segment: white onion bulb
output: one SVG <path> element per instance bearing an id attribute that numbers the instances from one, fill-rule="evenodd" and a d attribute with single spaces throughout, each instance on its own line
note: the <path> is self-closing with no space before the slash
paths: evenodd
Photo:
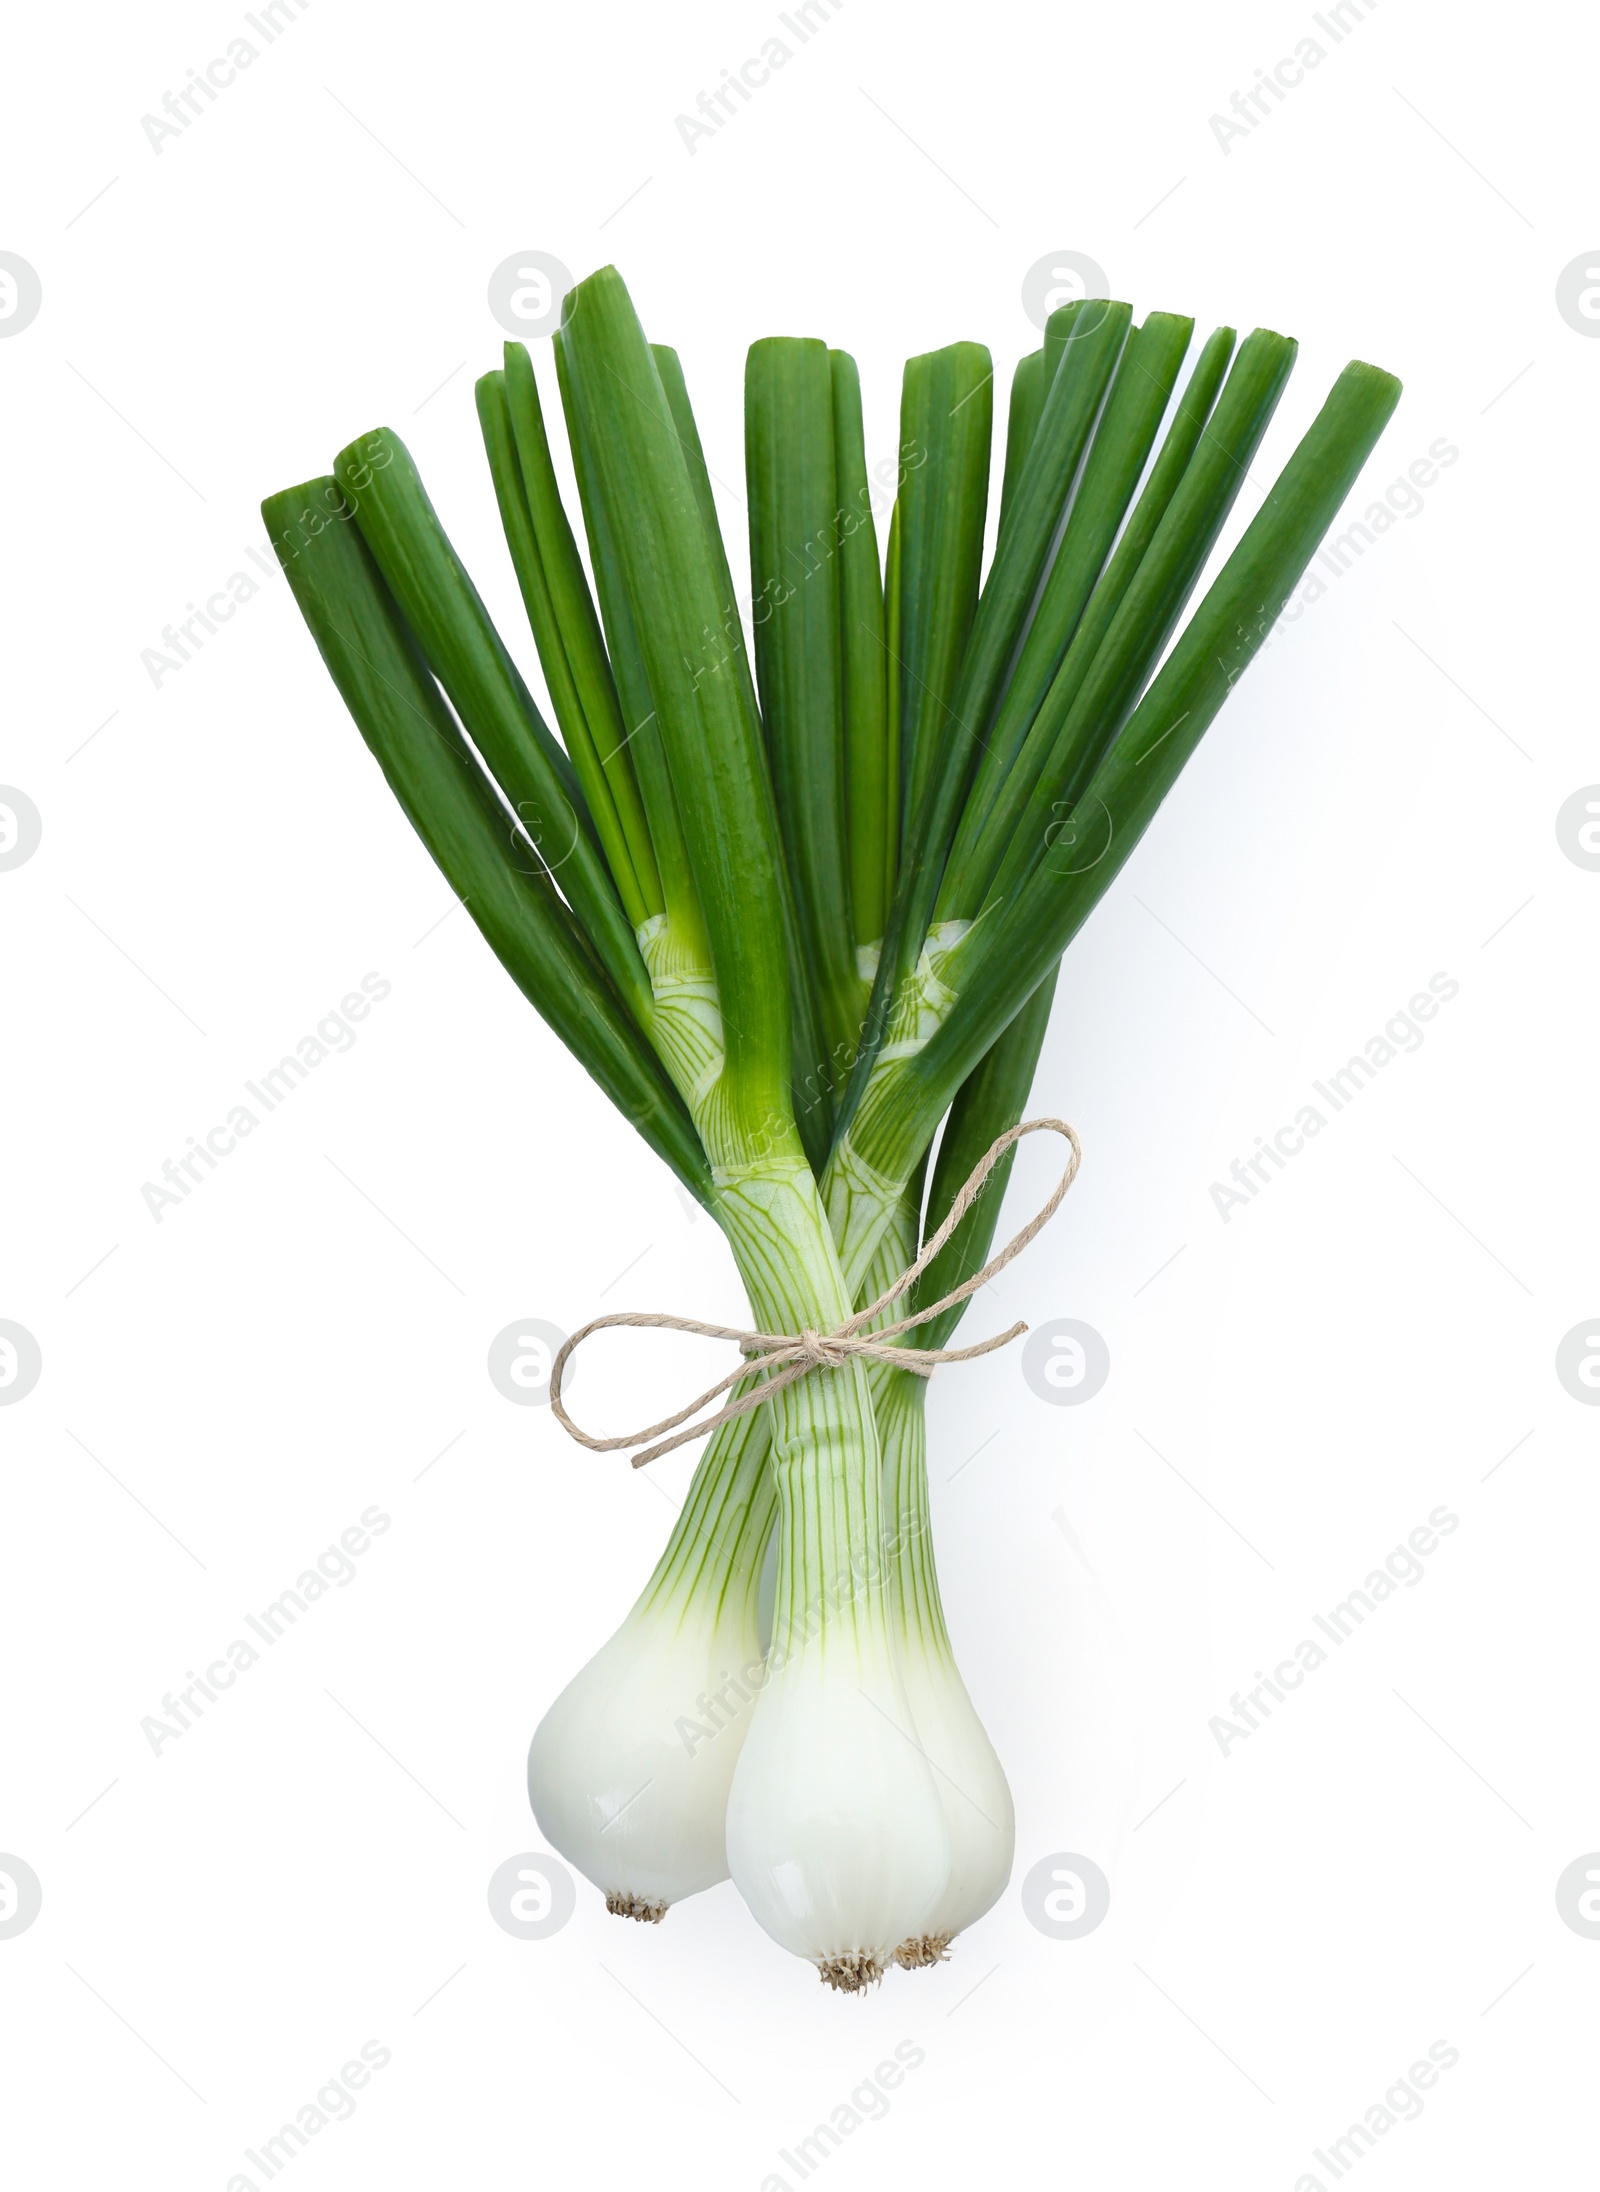
<path id="1" fill-rule="evenodd" d="M 827 1618 L 826 1627 L 789 1654 L 775 1646 L 768 1677 L 734 1773 L 727 1814 L 727 1855 L 734 1880 L 754 1916 L 773 1940 L 816 1965 L 825 1982 L 853 1992 L 883 1975 L 900 1941 L 925 1931 L 940 1902 L 950 1871 L 950 1839 L 933 1775 L 918 1746 L 884 1624 L 859 1604 Z"/>
<path id="2" fill-rule="evenodd" d="M 551 1705 L 534 1735 L 528 1759 L 529 1792 L 538 1825 L 554 1849 L 605 1893 L 609 1908 L 619 1914 L 658 1922 L 669 1906 L 728 1877 L 724 1827 L 730 1783 L 751 1713 L 762 1664 L 754 1619 L 714 1619 L 694 1604 L 678 1612 L 633 1612 Z"/>

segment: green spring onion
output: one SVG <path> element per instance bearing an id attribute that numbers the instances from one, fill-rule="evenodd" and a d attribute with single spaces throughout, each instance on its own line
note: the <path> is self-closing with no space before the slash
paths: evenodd
<path id="1" fill-rule="evenodd" d="M 1286 386 L 1296 347 L 1281 335 L 1213 333 L 1175 397 L 1194 323 L 1100 299 L 1063 307 L 1012 379 L 995 560 L 981 569 L 994 431 L 989 352 L 963 341 L 906 364 L 898 488 L 880 568 L 856 365 L 820 338 L 758 341 L 745 377 L 751 621 L 748 641 L 679 356 L 647 341 L 619 275 L 607 267 L 569 292 L 552 352 L 589 566 L 560 493 L 533 359 L 515 343 L 476 389 L 488 471 L 556 727 L 548 728 L 395 435 L 382 428 L 347 446 L 325 477 L 262 505 L 295 599 L 335 684 L 402 809 L 503 966 L 575 1057 L 723 1229 L 759 1330 L 826 1332 L 894 1286 L 988 1147 L 1022 1117 L 1046 1035 L 1059 964 L 1267 635 L 1383 431 L 1400 385 L 1374 366 L 1350 365 L 1185 625 L 1183 618 Z M 731 1873 L 760 1926 L 844 1992 L 938 1960 L 1004 1889 L 1015 1835 L 1007 1779 L 962 1683 L 940 1598 L 925 1471 L 927 1381 L 901 1364 L 853 1359 L 811 1373 L 711 1435 L 667 1547 L 622 1626 L 543 1711 L 528 1760 L 540 1830 L 625 1916 L 648 1921 Z M 1009 1156 L 915 1290 L 928 1306 L 982 1268 L 1000 1214 Z M 759 1578 L 776 1534 L 771 1642 L 759 1636 Z M 960 1305 L 905 1342 L 947 1343 Z"/>

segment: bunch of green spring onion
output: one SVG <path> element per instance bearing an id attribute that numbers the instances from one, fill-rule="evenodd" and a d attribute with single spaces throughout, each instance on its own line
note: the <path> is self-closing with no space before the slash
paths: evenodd
<path id="1" fill-rule="evenodd" d="M 569 292 L 553 356 L 588 552 L 587 569 L 559 491 L 532 360 L 517 343 L 476 389 L 488 465 L 559 735 L 548 727 L 392 431 L 366 434 L 320 479 L 269 498 L 263 511 L 297 602 L 347 707 L 419 836 L 516 984 L 726 1235 L 760 1330 L 828 1332 L 891 1285 L 942 1220 L 976 1160 L 1024 1110 L 1062 953 L 1111 883 L 1305 570 L 1399 398 L 1391 375 L 1351 363 L 1182 631 L 1177 629 L 1287 382 L 1297 346 L 1274 332 L 1212 334 L 1180 385 L 1194 323 L 1097 299 L 1058 310 L 1011 385 L 996 552 L 982 573 L 994 406 L 989 352 L 962 342 L 905 365 L 897 500 L 880 557 L 854 361 L 816 339 L 758 341 L 745 378 L 752 658 L 678 356 L 647 342 L 620 276 L 607 267 Z M 857 1359 L 806 1375 L 710 1438 L 672 1538 L 623 1625 L 549 1707 L 532 1741 L 528 1783 L 541 1831 L 625 1915 L 649 1920 L 730 1875 L 763 1928 L 844 1991 L 933 1960 L 1002 1893 L 1012 1864 L 1013 1810 L 1004 1775 L 955 1667 L 929 1535 L 923 1376 Z M 930 1304 L 983 1265 L 1008 1168 L 1004 1161 L 913 1297 Z M 758 1580 L 777 1531 L 770 1643 L 758 1633 Z M 908 1340 L 946 1345 L 959 1307 Z"/>

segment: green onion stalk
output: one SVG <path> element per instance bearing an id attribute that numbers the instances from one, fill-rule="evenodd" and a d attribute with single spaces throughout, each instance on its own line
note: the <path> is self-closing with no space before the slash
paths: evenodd
<path id="1" fill-rule="evenodd" d="M 880 555 L 854 360 L 817 340 L 771 338 L 749 353 L 745 414 L 751 640 L 745 630 L 680 360 L 645 337 L 620 276 L 607 267 L 569 292 L 552 349 L 585 550 L 562 500 L 532 358 L 516 343 L 475 391 L 491 482 L 555 722 L 548 725 L 452 546 L 400 438 L 381 427 L 343 450 L 331 472 L 262 505 L 296 601 L 347 708 L 409 820 L 513 981 L 726 1236 L 758 1330 L 828 1332 L 896 1286 L 986 1150 L 1022 1117 L 1044 1039 L 1060 957 L 1119 870 L 1290 594 L 1393 411 L 1399 384 L 1366 365 L 1348 369 L 1186 625 L 1182 620 L 1289 377 L 1295 345 L 1271 333 L 1213 335 L 1183 380 L 1193 322 L 1098 300 L 1064 308 L 1012 383 L 996 554 L 983 572 L 993 412 L 989 353 L 968 342 L 908 362 L 902 395 L 900 485 Z M 844 1992 L 941 1958 L 1008 1880 L 1015 1828 L 1006 1778 L 961 1679 L 940 1601 L 926 1476 L 925 1375 L 855 1357 L 793 1381 L 711 1434 L 672 1536 L 624 1623 L 544 1711 L 529 1751 L 529 1792 L 542 1832 L 626 1916 L 657 1923 L 673 1903 L 731 1876 L 763 1929 Z M 928 1309 L 983 1267 L 1001 1205 L 1009 1154 L 912 1293 Z M 960 1304 L 904 1337 L 907 1347 L 945 1346 Z M 776 1599 L 763 1638 L 758 1583 L 776 1532 Z"/>

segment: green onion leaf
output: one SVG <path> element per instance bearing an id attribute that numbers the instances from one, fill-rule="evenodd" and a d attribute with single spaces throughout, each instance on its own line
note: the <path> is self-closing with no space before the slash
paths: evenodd
<path id="1" fill-rule="evenodd" d="M 924 1239 L 931 1236 L 945 1220 L 961 1188 L 996 1139 L 1020 1122 L 1027 1104 L 1050 1016 L 1058 970 L 1052 968 L 962 1085 L 953 1100 L 940 1142 L 923 1224 Z M 979 1196 L 913 1290 L 912 1307 L 920 1307 L 959 1287 L 983 1266 L 992 1244 L 1017 1147 L 1013 1145 L 994 1166 Z M 906 1336 L 909 1345 L 935 1349 L 945 1347 L 970 1304 L 970 1297 Z"/>
<path id="2" fill-rule="evenodd" d="M 898 497 L 892 508 L 885 556 L 884 617 L 886 657 L 886 761 L 887 805 L 884 854 L 885 906 L 892 906 L 898 879 L 901 823 L 902 748 L 900 699 L 903 640 L 900 601 L 900 508 Z"/>
<path id="3" fill-rule="evenodd" d="M 621 279 L 608 267 L 576 286 L 564 300 L 562 338 L 575 431 L 593 493 L 606 515 L 671 777 L 716 978 L 726 1044 L 729 1127 L 736 1143 L 789 1123 L 790 997 L 782 897 L 777 875 L 781 852 L 760 732 L 723 627 L 722 544 L 712 545 L 658 370 Z"/>
<path id="4" fill-rule="evenodd" d="M 777 812 L 794 889 L 802 944 L 827 1050 L 830 1089 L 852 1064 L 862 1005 L 851 911 L 847 841 L 837 477 L 834 452 L 834 405 L 831 360 L 822 341 L 773 337 L 750 348 L 745 377 L 745 443 L 757 679 Z"/>
<path id="5" fill-rule="evenodd" d="M 564 645 L 548 587 L 513 433 L 503 372 L 482 376 L 474 386 L 478 412 L 504 530 L 560 731 L 585 794 L 604 853 L 630 923 L 636 930 L 655 908 L 647 906 L 606 773 L 601 764 Z"/>
<path id="6" fill-rule="evenodd" d="M 906 361 L 900 421 L 902 479 L 899 494 L 899 640 L 897 652 L 901 772 L 902 849 L 938 759 L 953 733 L 956 690 L 978 600 L 992 438 L 992 360 L 982 345 L 962 343 Z"/>
<path id="7" fill-rule="evenodd" d="M 1015 368 L 1010 395 L 999 526 L 1004 530 L 1023 462 L 1033 442 L 1046 393 L 1043 349 L 1025 355 Z"/>
<path id="8" fill-rule="evenodd" d="M 850 894 L 855 945 L 877 945 L 883 936 L 891 881 L 885 857 L 893 811 L 887 711 L 888 689 L 884 589 L 867 472 L 859 372 L 853 357 L 831 350 L 835 464 L 838 493 L 840 633 L 843 680 Z M 857 1023 L 866 1000 L 858 998 Z"/>
<path id="9" fill-rule="evenodd" d="M 468 735 L 566 896 L 606 969 L 642 1027 L 648 1026 L 654 1006 L 645 969 L 568 760 L 539 716 L 472 582 L 448 541 L 408 452 L 393 431 L 380 429 L 346 448 L 335 462 L 335 478 L 426 659 L 455 706 Z"/>
<path id="10" fill-rule="evenodd" d="M 937 768 L 926 769 L 902 839 L 902 868 L 855 1071 L 845 1094 L 836 1141 L 858 1105 L 902 985 L 917 966 L 978 751 L 1036 593 L 1045 562 L 1132 320 L 1129 305 L 1098 300 L 1053 313 L 1047 330 L 1046 373 L 1049 377 L 1051 346 L 1060 342 L 1060 358 L 1048 390 L 1034 439 L 1020 472 L 1016 497 L 979 603 L 946 722 Z M 902 594 L 909 600 L 913 581 L 909 563 L 902 576 Z"/>
<path id="11" fill-rule="evenodd" d="M 960 993 L 948 1017 L 873 1113 L 872 1162 L 891 1177 L 908 1172 L 956 1090 L 1053 966 L 1120 871 L 1204 733 L 1270 632 L 1400 400 L 1400 382 L 1380 369 L 1355 361 L 1346 369 L 1065 824 L 1053 821 L 1039 862 L 1018 898 L 969 930 L 951 977 Z"/>
<path id="12" fill-rule="evenodd" d="M 791 1005 L 791 1099 L 809 1163 L 819 1172 L 825 1161 L 832 1134 L 834 1073 L 818 1015 L 790 869 L 781 861 L 776 870 L 782 905 Z M 728 562 L 716 514 L 711 482 L 678 353 L 666 345 L 650 344 L 681 445 L 709 548 L 713 551 L 724 610 L 722 628 L 752 716 L 759 718 L 759 707 Z"/>
<path id="13" fill-rule="evenodd" d="M 414 638 L 332 479 L 323 479 L 267 497 L 261 508 L 298 606 L 348 709 L 410 822 L 508 973 L 567 1047 L 698 1201 L 715 1207 L 709 1168 L 686 1108 L 601 970 L 592 948 L 467 747 Z"/>
<path id="14" fill-rule="evenodd" d="M 591 740 L 603 768 L 648 915 L 663 910 L 663 898 L 601 626 L 556 479 L 531 358 L 524 344 L 509 342 L 504 346 L 504 383 L 511 427 L 542 569 L 562 649 Z"/>
<path id="15" fill-rule="evenodd" d="M 1183 611 L 1235 501 L 1293 367 L 1297 347 L 1290 339 L 1259 329 L 1246 340 L 1174 495 L 1090 665 L 1073 692 L 1073 677 L 1059 677 L 1041 710 L 1029 751 L 995 813 L 988 858 L 999 864 L 986 896 L 992 904 L 1013 896 L 1042 853 L 1044 844 L 1123 725 Z M 1028 800 L 1007 844 L 1005 830 L 1025 794 Z"/>
<path id="16" fill-rule="evenodd" d="M 560 330 L 553 338 L 557 374 L 606 639 L 624 727 L 624 739 L 646 815 L 669 925 L 679 937 L 704 943 L 703 920 L 661 738 L 649 678 L 636 631 L 609 515 L 592 478 L 584 441 L 576 427 L 576 401 Z"/>
<path id="17" fill-rule="evenodd" d="M 1157 433 L 1193 331 L 1193 320 L 1156 312 L 1129 336 L 1057 550 L 984 748 L 950 856 L 950 867 L 958 876 L 1002 783 L 1008 779 L 1023 741 L 1055 677 L 1138 482 Z M 976 910 L 951 889 L 952 875 L 947 871 L 937 917 L 968 916 Z"/>

